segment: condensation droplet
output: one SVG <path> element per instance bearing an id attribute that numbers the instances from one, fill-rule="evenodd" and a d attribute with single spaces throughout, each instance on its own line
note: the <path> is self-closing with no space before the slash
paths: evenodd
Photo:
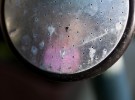
<path id="1" fill-rule="evenodd" d="M 43 49 L 45 44 L 43 40 L 42 42 L 39 43 L 39 48 L 42 49 Z"/>
<path id="2" fill-rule="evenodd" d="M 34 21 L 37 22 L 39 21 L 39 18 L 35 17 Z"/>
<path id="3" fill-rule="evenodd" d="M 37 55 L 38 51 L 37 47 L 33 46 L 31 47 L 31 51 L 33 55 Z"/>
<path id="4" fill-rule="evenodd" d="M 92 46 L 90 49 L 89 47 L 89 54 L 91 61 L 92 62 L 93 62 L 96 51 L 96 48 L 95 50 Z"/>
<path id="5" fill-rule="evenodd" d="M 102 53 L 103 51 L 102 57 L 105 57 L 107 53 L 107 49 L 103 49 Z"/>
<path id="6" fill-rule="evenodd" d="M 116 30 L 119 31 L 122 29 L 122 25 L 118 22 L 117 24 L 116 22 Z"/>
<path id="7" fill-rule="evenodd" d="M 23 45 L 29 45 L 30 43 L 30 37 L 28 35 L 24 35 L 26 36 L 23 36 L 21 41 Z"/>
<path id="8" fill-rule="evenodd" d="M 53 26 L 49 26 L 48 29 L 49 35 L 52 36 L 55 31 L 55 28 Z"/>

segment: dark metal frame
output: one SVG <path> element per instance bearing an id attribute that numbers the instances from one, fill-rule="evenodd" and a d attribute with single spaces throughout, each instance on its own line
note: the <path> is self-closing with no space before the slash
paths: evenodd
<path id="1" fill-rule="evenodd" d="M 61 74 L 53 73 L 39 69 L 31 64 L 23 58 L 20 54 L 15 48 L 8 35 L 8 34 L 5 23 L 4 12 L 4 8 L 5 0 L 0 0 L 0 22 L 3 33 L 8 44 L 10 48 L 11 48 L 15 55 L 19 57 L 23 62 L 26 67 L 31 69 L 33 71 L 37 73 L 38 74 L 46 76 L 44 77 L 50 80 L 66 82 L 72 81 L 76 81 L 87 78 L 91 78 L 96 76 L 100 74 L 106 70 L 114 64 L 122 55 L 128 46 L 131 40 L 132 40 L 134 28 L 135 26 L 135 0 L 129 0 L 130 4 L 129 3 L 130 7 L 129 12 L 129 16 L 126 28 L 122 38 L 121 39 L 119 43 L 110 55 L 104 60 L 101 63 L 94 67 L 85 71 L 73 74 Z"/>

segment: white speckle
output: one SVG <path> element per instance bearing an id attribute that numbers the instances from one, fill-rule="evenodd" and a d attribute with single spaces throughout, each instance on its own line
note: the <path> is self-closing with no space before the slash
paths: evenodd
<path id="1" fill-rule="evenodd" d="M 42 49 L 43 49 L 45 44 L 44 45 L 44 41 L 43 41 L 39 43 L 39 48 Z"/>
<path id="2" fill-rule="evenodd" d="M 92 16 L 93 16 L 97 13 L 98 9 L 97 5 L 92 5 L 94 6 L 87 6 L 84 10 L 84 12 L 90 14 Z M 92 10 L 89 10 L 90 9 Z"/>
<path id="3" fill-rule="evenodd" d="M 105 49 L 103 49 L 103 52 L 102 57 L 105 57 L 107 53 L 107 50 Z"/>
<path id="4" fill-rule="evenodd" d="M 122 29 L 122 25 L 120 23 L 116 23 L 116 30 L 120 31 Z"/>
<path id="5" fill-rule="evenodd" d="M 38 38 L 38 33 L 33 33 L 33 38 L 36 39 Z"/>
<path id="6" fill-rule="evenodd" d="M 93 16 L 97 13 L 98 9 L 98 4 L 96 0 L 91 0 L 89 4 L 89 0 L 84 0 L 80 1 L 80 6 L 82 9 L 81 8 L 82 12 L 89 14 L 91 16 Z"/>
<path id="7" fill-rule="evenodd" d="M 112 33 L 116 32 L 115 31 L 115 29 L 113 28 L 109 31 Z"/>
<path id="8" fill-rule="evenodd" d="M 39 21 L 39 18 L 37 17 L 35 17 L 34 21 L 37 22 Z"/>
<path id="9" fill-rule="evenodd" d="M 79 65 L 79 70 L 82 70 L 83 68 L 83 66 L 81 65 Z"/>
<path id="10" fill-rule="evenodd" d="M 88 64 L 91 64 L 91 60 L 88 60 Z"/>
<path id="11" fill-rule="evenodd" d="M 45 70 L 46 67 L 45 66 L 42 62 L 40 65 L 40 68 L 43 70 Z"/>
<path id="12" fill-rule="evenodd" d="M 95 60 L 98 60 L 100 58 L 97 56 L 96 55 Z"/>
<path id="13" fill-rule="evenodd" d="M 63 59 L 66 53 L 66 51 L 64 50 L 60 50 L 60 55 Z"/>
<path id="14" fill-rule="evenodd" d="M 38 49 L 34 46 L 32 46 L 31 51 L 33 55 L 37 55 L 38 51 Z"/>
<path id="15" fill-rule="evenodd" d="M 55 28 L 53 26 L 49 26 L 48 29 L 48 31 L 50 35 L 51 37 L 55 31 Z"/>
<path id="16" fill-rule="evenodd" d="M 96 51 L 95 49 L 91 47 L 90 49 L 89 47 L 89 54 L 91 61 L 92 62 L 93 62 Z"/>
<path id="17" fill-rule="evenodd" d="M 17 30 L 13 32 L 10 34 L 11 39 L 12 38 L 18 37 L 16 36 L 20 33 L 17 32 Z"/>

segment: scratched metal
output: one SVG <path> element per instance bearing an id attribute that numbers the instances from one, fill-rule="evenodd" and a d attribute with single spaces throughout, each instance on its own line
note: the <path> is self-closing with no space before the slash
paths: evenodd
<path id="1" fill-rule="evenodd" d="M 101 62 L 112 52 L 119 42 L 122 37 L 127 23 L 129 11 L 129 0 L 31 0 L 6 0 L 5 7 L 5 16 L 7 29 L 10 37 L 15 47 L 24 58 L 29 62 L 35 66 L 43 70 L 51 72 L 63 74 L 63 73 L 70 74 L 78 73 L 92 68 L 97 65 Z"/>

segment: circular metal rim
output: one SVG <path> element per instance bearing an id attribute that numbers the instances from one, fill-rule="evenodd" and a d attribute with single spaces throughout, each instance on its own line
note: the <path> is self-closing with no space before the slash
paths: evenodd
<path id="1" fill-rule="evenodd" d="M 92 78 L 96 76 L 101 74 L 115 63 L 122 55 L 127 48 L 130 42 L 132 37 L 133 37 L 133 33 L 135 25 L 135 6 L 135 1 L 133 0 L 129 0 L 129 15 L 128 20 L 125 31 L 124 32 L 123 36 L 118 44 L 115 49 L 111 52 L 107 58 L 103 60 L 100 64 L 97 65 L 92 68 L 85 71 L 73 74 L 59 74 L 46 71 L 44 71 L 31 64 L 20 55 L 20 54 L 15 48 L 8 35 L 8 33 L 6 29 L 6 27 L 4 15 L 4 8 L 5 0 L 0 0 L 0 23 L 3 33 L 4 36 L 9 46 L 15 55 L 21 59 L 26 67 L 26 68 L 30 68 L 33 72 L 37 72 L 36 73 L 41 75 L 50 80 L 57 81 L 65 82 L 78 81 L 87 78 Z"/>

